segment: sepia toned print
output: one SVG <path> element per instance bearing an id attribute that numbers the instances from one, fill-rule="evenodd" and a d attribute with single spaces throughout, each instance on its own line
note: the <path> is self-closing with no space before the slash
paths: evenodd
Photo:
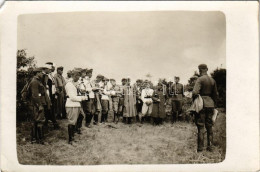
<path id="1" fill-rule="evenodd" d="M 117 164 L 176 164 L 219 163 L 225 159 L 226 148 L 226 23 L 224 14 L 220 12 L 202 12 L 180 11 L 150 12 L 88 12 L 32 14 L 18 16 L 17 84 L 17 152 L 19 163 L 31 165 L 94 165 Z"/>

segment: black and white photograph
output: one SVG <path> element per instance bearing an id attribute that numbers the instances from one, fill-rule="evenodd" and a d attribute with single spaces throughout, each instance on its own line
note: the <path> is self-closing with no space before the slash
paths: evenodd
<path id="1" fill-rule="evenodd" d="M 0 104 L 1 170 L 8 172 L 54 171 L 125 172 L 208 171 L 256 171 L 260 168 L 259 115 L 259 45 L 258 2 L 128 2 L 124 1 L 116 2 L 55 2 L 7 1 L 0 11 L 0 66 Z"/>
<path id="2" fill-rule="evenodd" d="M 17 152 L 19 163 L 23 164 L 50 165 L 91 165 L 114 164 L 170 164 L 203 163 L 219 163 L 225 159 L 226 145 L 226 56 L 225 52 L 226 38 L 226 24 L 225 15 L 220 12 L 203 12 L 177 11 L 158 12 L 149 11 L 145 12 L 94 12 L 35 14 L 22 15 L 18 17 L 17 84 Z"/>

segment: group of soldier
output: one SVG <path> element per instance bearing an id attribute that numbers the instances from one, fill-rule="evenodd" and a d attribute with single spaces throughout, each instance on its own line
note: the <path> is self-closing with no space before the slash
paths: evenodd
<path id="1" fill-rule="evenodd" d="M 57 118 L 68 120 L 68 143 L 72 144 L 74 140 L 74 133 L 81 134 L 81 129 L 84 118 L 85 120 L 85 126 L 89 128 L 108 122 L 108 115 L 111 111 L 113 115 L 113 122 L 117 123 L 122 120 L 123 123 L 130 124 L 134 121 L 142 123 L 147 122 L 156 125 L 162 124 L 166 116 L 166 112 L 165 108 L 167 103 L 171 107 L 172 123 L 176 122 L 182 111 L 182 107 L 184 95 L 184 87 L 179 81 L 180 77 L 175 77 L 175 82 L 171 82 L 166 85 L 160 82 L 153 86 L 149 80 L 142 80 L 138 79 L 135 83 L 131 84 L 131 80 L 129 77 L 121 79 L 121 85 L 117 84 L 116 79 L 109 79 L 102 75 L 97 75 L 95 79 L 92 79 L 92 75 L 93 69 L 89 69 L 75 68 L 67 72 L 66 78 L 62 77 L 63 71 L 63 66 L 57 67 L 57 72 L 54 76 L 55 66 L 52 62 L 48 62 L 42 67 L 34 69 L 34 76 L 28 86 L 30 104 L 33 120 L 31 131 L 31 142 L 34 142 L 43 144 L 43 140 L 44 136 L 43 127 L 48 127 L 48 120 L 52 122 L 54 129 L 60 129 Z M 208 141 L 208 150 L 211 150 L 213 137 L 212 128 L 212 117 L 217 95 L 216 83 L 212 78 L 207 75 L 207 66 L 204 64 L 198 66 L 200 72 L 200 76 L 194 84 L 194 88 L 190 89 L 195 100 L 199 94 L 204 99 L 204 106 L 203 110 L 195 115 L 195 120 L 198 130 L 198 151 L 202 151 L 203 147 L 203 141 L 204 125 L 206 126 Z"/>

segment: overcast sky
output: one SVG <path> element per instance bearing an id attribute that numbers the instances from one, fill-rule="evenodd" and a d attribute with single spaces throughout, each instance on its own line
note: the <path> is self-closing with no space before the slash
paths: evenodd
<path id="1" fill-rule="evenodd" d="M 18 23 L 18 49 L 27 49 L 28 56 L 35 56 L 38 66 L 40 66 L 46 62 L 51 61 L 55 63 L 59 66 L 64 66 L 64 77 L 66 71 L 75 67 L 93 68 L 93 78 L 98 74 L 102 74 L 109 78 L 115 78 L 117 81 L 124 77 L 129 76 L 135 80 L 139 78 L 144 79 L 147 73 L 152 74 L 152 80 L 158 80 L 158 78 L 172 78 L 180 75 L 181 81 L 184 85 L 197 68 L 200 63 L 204 63 L 208 65 L 210 72 L 220 66 L 226 67 L 226 31 L 225 16 L 220 12 L 186 12 L 180 11 L 178 12 L 96 12 L 64 13 L 32 14 L 19 16 Z"/>

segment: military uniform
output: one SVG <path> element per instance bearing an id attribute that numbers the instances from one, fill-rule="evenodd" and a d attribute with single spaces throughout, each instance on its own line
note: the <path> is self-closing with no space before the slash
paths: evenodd
<path id="1" fill-rule="evenodd" d="M 121 90 L 120 86 L 116 85 L 114 86 L 112 86 L 111 89 L 110 94 L 112 101 L 112 107 L 114 114 L 114 122 L 116 121 L 117 123 L 119 120 L 119 111 L 120 113 L 119 105 L 120 99 L 123 93 L 122 92 L 122 88 Z M 117 121 L 116 120 L 117 117 Z"/>
<path id="2" fill-rule="evenodd" d="M 34 76 L 29 86 L 29 95 L 30 99 L 29 104 L 29 108 L 31 112 L 32 116 L 33 120 L 32 118 L 33 123 L 31 129 L 31 140 L 32 144 L 35 140 L 38 143 L 44 144 L 43 143 L 44 136 L 43 131 L 43 121 L 45 120 L 44 113 L 44 106 L 47 104 L 46 99 L 46 90 L 42 82 L 42 78 L 38 77 L 39 76 Z M 35 69 L 36 72 L 41 72 L 41 70 L 39 69 Z"/>
<path id="3" fill-rule="evenodd" d="M 58 74 L 55 74 L 54 78 L 56 83 L 57 97 L 56 111 L 58 116 L 62 118 L 66 118 L 65 103 L 65 98 L 66 94 L 65 89 L 65 84 L 66 84 L 65 80 L 63 76 L 57 73 Z M 57 70 L 62 69 L 63 69 L 62 67 L 58 67 Z"/>
<path id="4" fill-rule="evenodd" d="M 183 101 L 183 85 L 179 83 L 175 83 L 171 85 L 170 85 L 168 93 L 168 97 L 170 101 L 172 108 L 172 122 L 176 122 L 180 114 L 181 114 Z"/>
<path id="5" fill-rule="evenodd" d="M 204 125 L 207 131 L 207 149 L 211 151 L 212 148 L 213 134 L 212 128 L 213 124 L 212 118 L 216 100 L 218 95 L 217 88 L 215 80 L 206 74 L 204 74 L 198 78 L 196 82 L 192 93 L 195 98 L 198 94 L 202 97 L 203 101 L 203 108 L 195 117 L 195 122 L 197 126 L 198 132 L 198 151 L 202 151 L 203 147 L 204 139 Z M 205 65 L 201 65 L 198 67 L 203 69 L 208 67 Z"/>

